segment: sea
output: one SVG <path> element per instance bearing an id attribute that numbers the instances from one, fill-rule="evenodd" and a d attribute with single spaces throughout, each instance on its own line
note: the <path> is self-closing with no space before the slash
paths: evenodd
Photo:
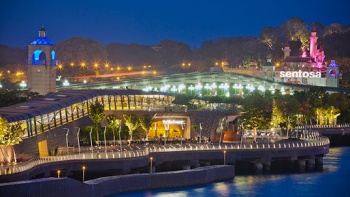
<path id="1" fill-rule="evenodd" d="M 286 197 L 290 196 L 295 197 L 303 196 L 308 197 L 324 197 L 350 197 L 350 147 L 336 147 L 330 148 L 330 152 L 324 158 L 324 163 L 323 170 L 316 172 L 279 174 L 245 175 L 237 175 L 234 179 L 222 182 L 218 182 L 196 187 L 191 187 L 151 190 L 134 192 L 111 195 L 114 197 L 194 197 L 217 197 L 240 196 L 251 196 Z"/>

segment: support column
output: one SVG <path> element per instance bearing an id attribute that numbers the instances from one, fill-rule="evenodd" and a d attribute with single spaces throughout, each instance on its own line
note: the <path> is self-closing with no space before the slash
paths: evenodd
<path id="1" fill-rule="evenodd" d="M 263 164 L 263 168 L 265 172 L 270 172 L 271 170 L 271 162 L 266 162 L 264 163 Z"/>
<path id="2" fill-rule="evenodd" d="M 315 159 L 315 168 L 318 170 L 322 170 L 323 168 L 323 157 L 318 157 L 316 158 Z"/>
<path id="3" fill-rule="evenodd" d="M 311 159 L 307 159 L 306 162 L 306 169 L 310 171 L 314 170 L 315 166 L 315 159 L 313 158 L 309 158 Z"/>
<path id="4" fill-rule="evenodd" d="M 254 169 L 255 173 L 262 173 L 263 171 L 263 163 L 259 162 L 255 162 L 254 165 Z"/>
<path id="5" fill-rule="evenodd" d="M 297 163 L 298 171 L 303 172 L 305 171 L 306 167 L 306 160 L 302 159 L 299 159 L 298 161 L 297 159 Z"/>

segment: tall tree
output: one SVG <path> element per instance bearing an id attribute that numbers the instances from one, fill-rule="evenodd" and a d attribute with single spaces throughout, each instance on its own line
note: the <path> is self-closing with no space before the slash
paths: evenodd
<path id="1" fill-rule="evenodd" d="M 7 156 L 7 151 L 3 151 L 2 149 L 4 146 L 5 150 L 6 150 L 8 146 L 16 145 L 22 141 L 22 138 L 24 134 L 24 129 L 22 129 L 21 124 L 21 122 L 11 123 L 11 124 L 7 122 L 8 121 L 0 116 L 0 147 L 3 157 L 7 159 L 7 162 L 11 162 L 12 158 L 8 155 Z M 13 148 L 14 156 L 14 160 L 16 163 L 16 155 L 14 150 Z"/>
<path id="2" fill-rule="evenodd" d="M 243 103 L 243 112 L 242 118 L 246 120 L 246 125 L 249 127 L 255 127 L 264 129 L 270 127 L 271 120 L 272 116 L 272 98 L 268 97 L 264 97 L 259 91 L 255 90 L 250 94 L 245 97 L 242 103 Z"/>
<path id="3" fill-rule="evenodd" d="M 105 117 L 104 112 L 104 106 L 96 100 L 95 103 L 91 103 L 89 108 L 90 112 L 89 115 L 90 119 L 94 122 L 94 126 L 96 129 L 97 143 L 99 146 L 99 140 L 98 125 L 104 118 Z"/>
<path id="4" fill-rule="evenodd" d="M 133 138 L 133 131 L 137 129 L 139 126 L 139 120 L 136 114 L 131 113 L 127 113 L 123 115 L 124 121 L 125 119 L 125 124 L 128 128 L 129 129 L 130 141 L 134 140 L 133 139 L 132 136 Z"/>
<path id="5" fill-rule="evenodd" d="M 275 48 L 279 46 L 279 45 L 277 44 L 282 42 L 281 34 L 282 36 L 282 29 L 278 27 L 267 27 L 262 30 L 261 29 L 260 36 L 260 40 L 268 46 L 270 50 L 274 50 Z M 280 50 L 280 47 L 277 49 Z"/>
<path id="6" fill-rule="evenodd" d="M 301 18 L 297 17 L 292 17 L 292 18 L 288 20 L 281 24 L 281 27 L 285 33 L 286 37 L 287 40 L 292 41 L 298 41 L 298 40 L 302 42 L 302 47 L 307 47 L 308 45 L 308 40 L 309 34 L 307 29 L 307 25 L 305 23 Z"/>
<path id="7" fill-rule="evenodd" d="M 143 129 L 145 133 L 145 137 L 148 141 L 148 133 L 152 125 L 153 121 L 151 116 L 147 114 L 142 115 L 139 119 L 139 122 L 142 129 Z"/>
<path id="8" fill-rule="evenodd" d="M 118 128 L 119 130 L 119 140 L 121 145 L 121 140 L 120 131 L 119 127 L 121 126 L 121 119 L 115 115 L 107 115 L 106 117 L 106 121 L 108 126 L 111 130 L 113 134 L 113 141 L 115 146 L 115 132 Z"/>

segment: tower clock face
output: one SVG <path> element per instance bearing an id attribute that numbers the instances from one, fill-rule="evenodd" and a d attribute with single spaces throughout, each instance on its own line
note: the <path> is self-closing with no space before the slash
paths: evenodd
<path id="1" fill-rule="evenodd" d="M 328 71 L 328 76 L 333 77 L 337 76 L 336 75 L 336 71 L 333 69 L 332 69 Z"/>
<path id="2" fill-rule="evenodd" d="M 270 69 L 266 69 L 265 72 L 266 75 L 271 75 L 271 70 Z"/>

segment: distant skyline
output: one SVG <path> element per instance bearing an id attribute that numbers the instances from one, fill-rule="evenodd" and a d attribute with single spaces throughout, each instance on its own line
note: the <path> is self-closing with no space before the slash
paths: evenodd
<path id="1" fill-rule="evenodd" d="M 54 0 L 50 1 L 38 0 L 5 0 L 0 3 L 0 43 L 13 47 L 25 48 L 28 44 L 38 36 L 38 31 L 43 25 L 48 33 L 48 38 L 52 40 L 55 44 L 73 37 L 80 37 L 91 38 L 105 45 L 113 42 L 122 43 L 132 43 L 148 45 L 158 44 L 162 40 L 169 39 L 185 43 L 191 46 L 200 47 L 203 41 L 215 40 L 221 37 L 251 36 L 258 37 L 262 29 L 268 26 L 277 27 L 287 20 L 296 16 L 302 18 L 308 26 L 313 22 L 319 22 L 326 26 L 336 22 L 345 25 L 350 25 L 350 12 L 345 0 L 320 0 L 316 1 L 298 0 L 284 2 L 276 0 L 255 1 L 251 0 L 240 1 L 230 0 L 203 0 L 199 1 L 179 0 L 174 1 L 158 0 L 143 1 L 139 0 L 122 1 L 116 0 Z"/>

